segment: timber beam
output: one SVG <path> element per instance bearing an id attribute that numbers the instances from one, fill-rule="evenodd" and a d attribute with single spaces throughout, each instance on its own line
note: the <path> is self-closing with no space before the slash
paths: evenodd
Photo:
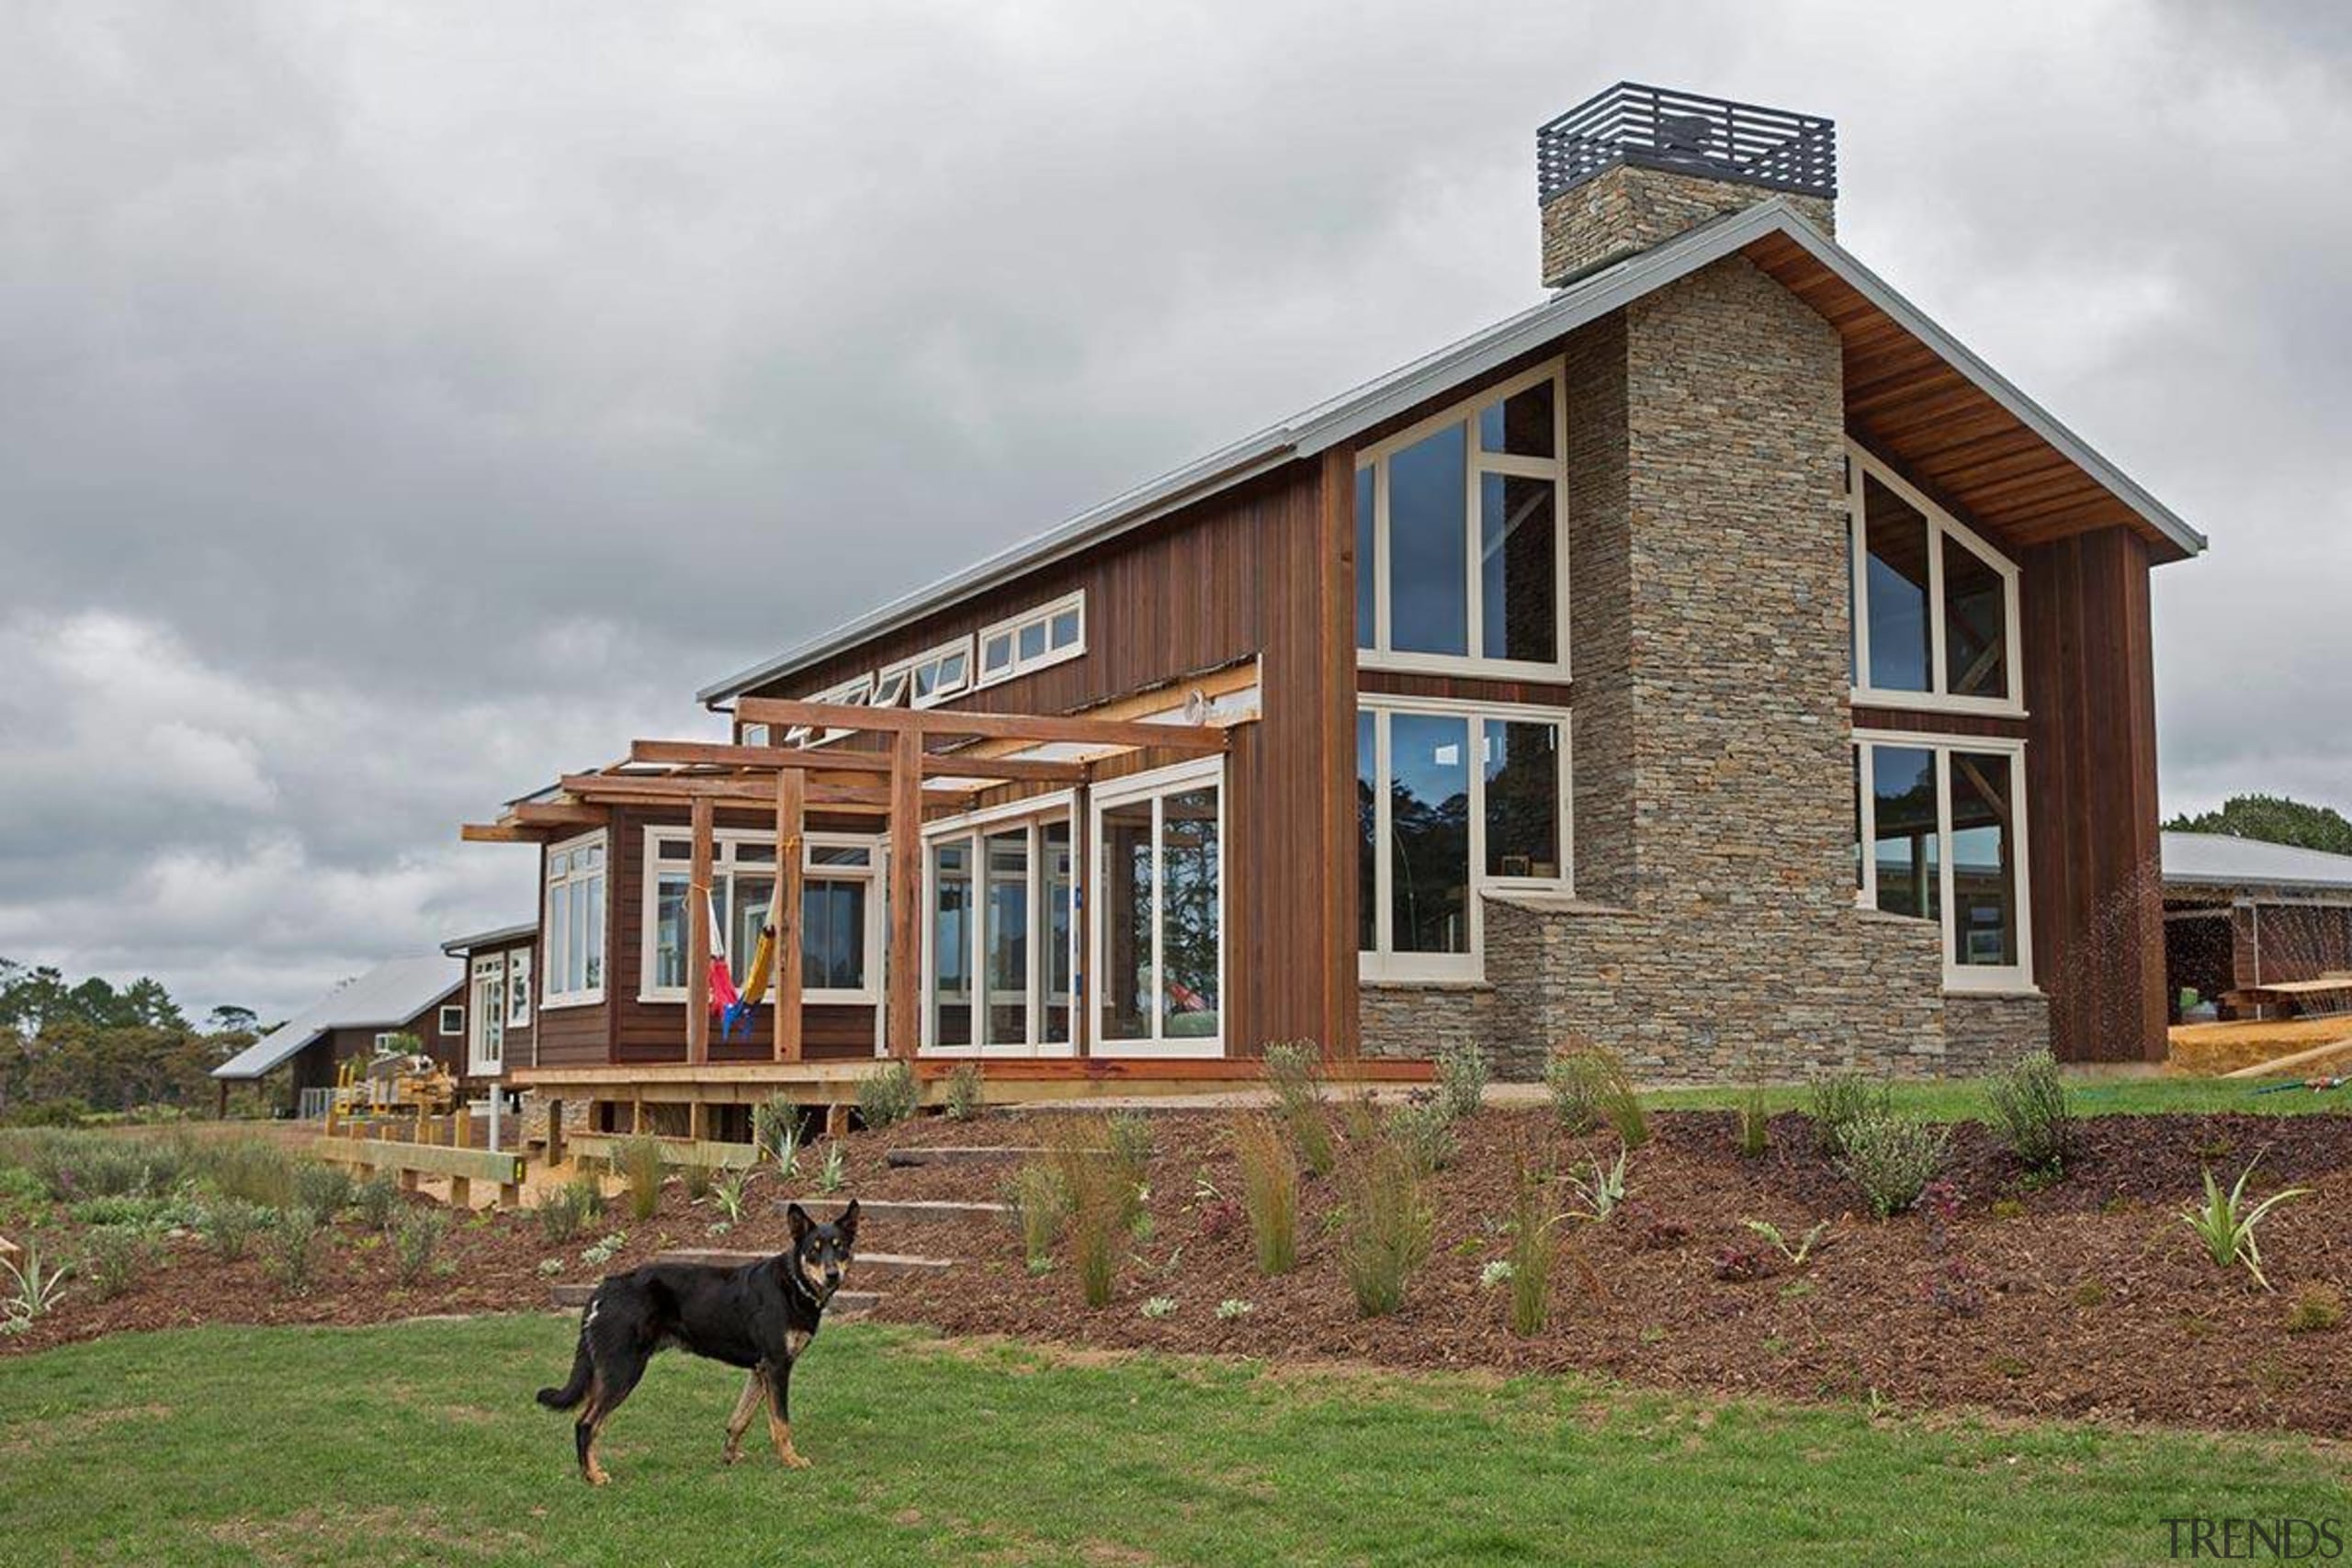
<path id="1" fill-rule="evenodd" d="M 741 721 L 776 726 L 862 730 L 899 734 L 958 736 L 1102 746 L 1120 750 L 1152 748 L 1198 753 L 1222 753 L 1229 749 L 1228 737 L 1222 727 L 1068 716 L 982 713 L 954 709 L 894 709 L 816 704 L 783 699 L 745 697 L 738 701 L 736 712 Z"/>
<path id="2" fill-rule="evenodd" d="M 637 763 L 786 770 L 818 773 L 852 773 L 871 776 L 886 776 L 891 772 L 892 757 L 881 752 L 817 751 L 788 748 L 640 739 L 633 742 L 629 761 Z M 954 754 L 925 754 L 921 764 L 925 777 L 974 777 L 1011 782 L 1083 783 L 1092 772 L 1086 763 L 971 756 Z"/>

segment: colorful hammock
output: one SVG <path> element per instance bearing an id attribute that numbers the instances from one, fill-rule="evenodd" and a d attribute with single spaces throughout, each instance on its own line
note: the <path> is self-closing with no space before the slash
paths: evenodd
<path id="1" fill-rule="evenodd" d="M 775 963 L 784 878 L 778 877 L 741 993 L 725 1009 L 721 1017 L 721 1038 L 731 1037 L 740 1023 L 748 1037 L 752 1015 L 764 999 L 771 979 Z"/>

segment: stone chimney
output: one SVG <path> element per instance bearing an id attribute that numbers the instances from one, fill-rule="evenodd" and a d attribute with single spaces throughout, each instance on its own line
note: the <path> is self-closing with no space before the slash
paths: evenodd
<path id="1" fill-rule="evenodd" d="M 1836 172 L 1835 124 L 1826 118 L 1621 82 L 1546 124 L 1536 134 L 1544 286 L 1553 288 L 1661 243 L 1709 219 L 1739 210 L 1778 194 L 1825 235 L 1833 231 Z"/>

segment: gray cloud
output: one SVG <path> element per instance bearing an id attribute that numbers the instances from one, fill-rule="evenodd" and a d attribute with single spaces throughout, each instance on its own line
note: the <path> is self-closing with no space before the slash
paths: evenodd
<path id="1" fill-rule="evenodd" d="M 189 1000 L 286 1009 L 379 955 L 528 912 L 527 856 L 454 843 L 455 822 L 642 733 L 705 730 L 692 688 L 1211 446 L 1524 304 L 1535 292 L 1532 127 L 1621 74 L 1836 114 L 1845 140 L 1841 233 L 1866 259 L 2216 538 L 2210 558 L 2160 575 L 2159 668 L 2169 807 L 2267 786 L 2350 804 L 2343 690 L 2347 310 L 2334 268 L 2346 236 L 2347 28 L 2300 7 L 2109 4 L 1888 13 L 1881 6 L 1432 8 L 1387 2 L 1252 8 L 512 6 L 361 10 L 223 2 L 201 6 L 30 6 L 0 18 L 0 953 L 118 975 L 153 971 Z"/>

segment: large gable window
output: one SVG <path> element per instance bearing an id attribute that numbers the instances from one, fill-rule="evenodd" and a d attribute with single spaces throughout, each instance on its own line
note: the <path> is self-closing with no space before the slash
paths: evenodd
<path id="1" fill-rule="evenodd" d="M 1565 592 L 1564 389 L 1557 363 L 1520 377 L 1365 451 L 1358 458 L 1355 498 L 1357 552 L 1356 623 L 1360 662 L 1372 667 L 1431 671 L 1512 669 L 1555 676 L 1566 673 L 1566 641 L 1561 626 Z"/>
<path id="2" fill-rule="evenodd" d="M 1518 887 L 1555 891 L 1567 887 L 1567 716 L 1555 709 L 1476 709 L 1454 704 L 1367 702 L 1358 714 L 1358 931 L 1361 974 L 1369 980 L 1477 979 L 1482 972 L 1483 889 Z"/>
<path id="3" fill-rule="evenodd" d="M 1947 988 L 2020 990 L 2031 987 L 2022 745 L 2018 741 L 1882 733 L 1864 733 L 1856 741 L 1855 781 L 1858 901 L 1866 908 L 1935 922 L 1940 928 Z"/>
<path id="4" fill-rule="evenodd" d="M 1852 615 L 1851 673 L 1854 701 L 1902 706 L 2022 713 L 2022 686 L 2015 652 L 2020 637 L 2018 567 L 1857 445 L 1849 444 L 1849 477 Z"/>

